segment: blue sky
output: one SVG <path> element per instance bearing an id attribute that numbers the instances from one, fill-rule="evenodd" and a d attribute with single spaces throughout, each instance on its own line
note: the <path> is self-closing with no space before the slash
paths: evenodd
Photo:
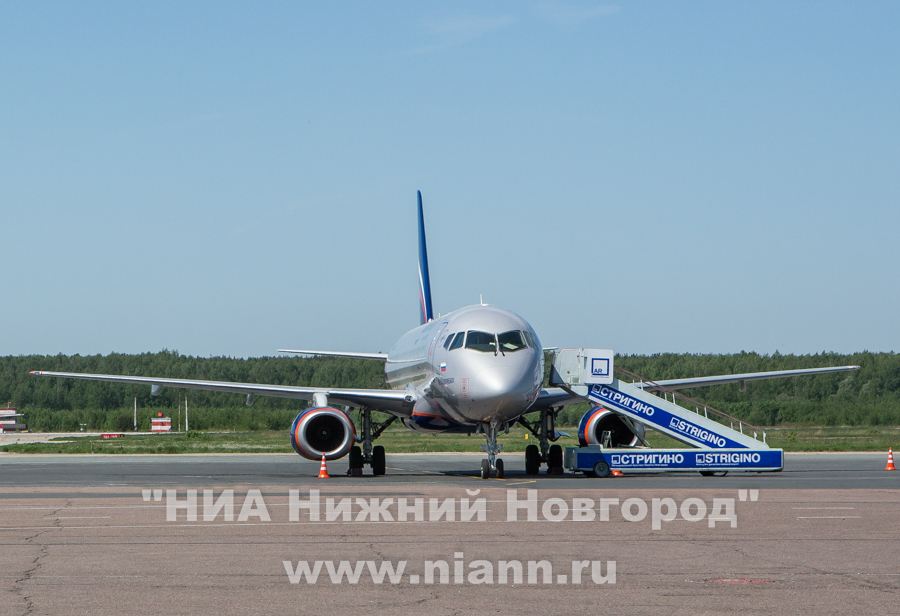
<path id="1" fill-rule="evenodd" d="M 283 347 L 382 352 L 417 322 L 415 192 L 423 191 L 435 308 L 443 312 L 484 300 L 519 312 L 535 326 L 545 345 L 607 347 L 623 353 L 885 351 L 898 349 L 900 189 L 900 7 L 897 3 L 659 2 L 616 4 L 582 2 L 86 3 L 0 3 L 0 227 L 3 239 L 0 355 L 155 351 L 166 348 L 197 355 L 259 356 Z"/>

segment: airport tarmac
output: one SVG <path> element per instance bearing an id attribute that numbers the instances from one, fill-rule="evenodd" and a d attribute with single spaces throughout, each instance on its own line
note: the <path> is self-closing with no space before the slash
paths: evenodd
<path id="1" fill-rule="evenodd" d="M 900 500 L 900 473 L 885 472 L 883 454 L 788 454 L 784 473 L 704 478 L 697 475 L 659 474 L 600 480 L 576 476 L 531 478 L 518 471 L 522 456 L 508 454 L 506 480 L 477 479 L 478 454 L 424 454 L 388 455 L 388 477 L 342 477 L 346 463 L 331 463 L 332 480 L 317 480 L 318 464 L 281 454 L 117 456 L 0 454 L 0 579 L 5 592 L 0 614 L 228 614 L 365 612 L 383 614 L 515 613 L 520 614 L 760 614 L 810 612 L 826 614 L 886 613 L 896 608 L 900 576 L 895 564 L 900 538 L 896 517 Z M 355 584 L 333 584 L 324 568 L 316 582 L 291 584 L 284 561 L 293 569 L 302 561 L 337 561 L 407 564 L 399 583 L 376 584 L 367 573 Z M 546 561 L 552 566 L 551 584 L 499 582 L 500 561 Z M 204 488 L 217 500 L 225 489 L 233 489 L 235 517 L 250 503 L 245 521 L 227 521 L 224 509 L 205 522 Z M 304 508 L 298 521 L 290 520 L 289 489 L 308 499 L 310 490 L 319 490 L 323 508 L 321 520 L 310 520 Z M 572 583 L 572 561 L 600 561 L 602 574 L 609 575 L 609 561 L 615 561 L 616 583 L 595 583 L 586 569 L 581 584 Z M 169 522 L 166 489 L 185 502 L 190 488 L 200 489 L 197 520 L 188 520 L 187 509 L 173 509 L 176 519 Z M 685 519 L 700 513 L 698 500 L 684 510 L 687 499 L 699 499 L 710 513 L 730 499 L 735 510 L 734 522 Z M 563 503 L 575 510 L 576 499 L 590 499 L 594 520 L 551 520 Z M 508 498 L 527 499 L 528 489 L 537 489 L 537 520 L 528 522 L 528 508 L 516 510 L 516 521 L 509 521 Z M 399 522 L 398 499 L 424 499 L 423 521 Z M 673 520 L 652 524 L 653 499 L 669 498 L 679 510 Z M 349 499 L 351 519 L 325 520 L 324 499 Z M 463 521 L 462 499 L 485 498 L 485 520 Z M 425 583 L 429 560 L 448 562 L 450 583 Z M 478 584 L 467 575 L 485 566 L 487 560 L 495 571 L 494 584 Z M 359 516 L 381 503 L 392 519 Z M 636 522 L 641 506 L 621 508 L 627 498 L 645 502 L 649 512 Z M 454 498 L 453 522 L 438 507 Z M 267 516 L 247 492 L 258 489 Z M 456 562 L 463 566 L 462 584 L 454 584 Z M 609 517 L 602 521 L 602 499 L 607 499 Z"/>
<path id="2" fill-rule="evenodd" d="M 292 454 L 90 455 L 82 454 L 0 454 L 0 488 L 70 486 L 170 486 L 209 487 L 221 485 L 272 485 L 298 487 L 315 484 L 320 462 L 309 461 Z M 524 474 L 524 454 L 505 454 L 506 477 L 503 483 L 527 481 L 532 488 L 680 488 L 709 487 L 785 489 L 809 488 L 824 489 L 900 489 L 900 473 L 885 473 L 886 453 L 786 453 L 785 470 L 778 473 L 733 473 L 725 477 L 700 477 L 698 473 L 664 473 L 630 474 L 620 478 L 589 479 L 580 474 L 528 476 Z M 368 476 L 353 478 L 345 476 L 347 465 L 346 459 L 330 463 L 329 468 L 334 480 L 348 486 L 415 485 L 436 483 L 448 487 L 472 487 L 472 482 L 483 485 L 478 477 L 482 453 L 430 453 L 426 454 L 387 454 L 388 475 L 378 478 Z"/>

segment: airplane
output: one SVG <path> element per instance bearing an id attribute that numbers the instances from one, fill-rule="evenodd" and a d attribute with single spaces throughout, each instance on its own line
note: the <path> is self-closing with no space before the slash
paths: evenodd
<path id="1" fill-rule="evenodd" d="M 349 475 L 361 475 L 366 464 L 375 476 L 386 474 L 385 448 L 372 444 L 395 421 L 416 432 L 482 434 L 486 440 L 480 474 L 483 479 L 505 476 L 498 435 L 519 423 L 539 441 L 525 448 L 525 472 L 530 475 L 538 474 L 543 464 L 551 474 L 561 474 L 563 465 L 562 447 L 554 443 L 564 434 L 555 429 L 555 417 L 565 405 L 584 401 L 563 388 L 543 387 L 545 352 L 534 328 L 517 313 L 483 303 L 465 307 L 435 318 L 432 302 L 421 191 L 417 191 L 419 301 L 420 325 L 402 336 L 387 353 L 339 352 L 279 349 L 280 353 L 351 357 L 384 362 L 386 382 L 391 389 L 344 389 L 116 375 L 37 371 L 30 375 L 150 385 L 155 396 L 165 387 L 227 392 L 247 395 L 246 404 L 251 406 L 256 395 L 308 400 L 311 406 L 298 414 L 290 429 L 290 441 L 296 453 L 310 460 L 335 460 L 349 455 Z M 644 442 L 644 426 L 614 411 L 595 406 L 586 412 L 579 435 L 582 444 L 600 444 L 604 432 L 610 433 L 612 447 L 636 446 Z M 747 381 L 853 370 L 857 365 L 655 381 L 653 385 L 671 390 L 739 382 L 742 392 Z M 381 422 L 371 414 L 377 411 L 390 416 Z M 352 408 L 358 410 L 358 427 L 351 417 Z"/>

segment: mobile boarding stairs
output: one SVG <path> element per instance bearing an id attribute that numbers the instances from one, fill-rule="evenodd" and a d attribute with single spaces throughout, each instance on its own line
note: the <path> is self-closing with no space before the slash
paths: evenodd
<path id="1" fill-rule="evenodd" d="M 568 470 L 604 477 L 615 471 L 698 471 L 705 475 L 720 475 L 730 471 L 745 471 L 758 472 L 783 470 L 783 450 L 767 446 L 765 432 L 734 417 L 622 369 L 615 368 L 613 351 L 600 349 L 562 349 L 556 353 L 552 363 L 550 383 L 592 404 L 614 411 L 624 417 L 625 423 L 634 422 L 660 432 L 692 447 L 679 449 L 651 449 L 642 436 L 638 436 L 644 446 L 621 448 L 605 447 L 601 444 L 565 448 L 564 465 Z M 609 444 L 608 433 L 604 433 L 602 441 Z"/>

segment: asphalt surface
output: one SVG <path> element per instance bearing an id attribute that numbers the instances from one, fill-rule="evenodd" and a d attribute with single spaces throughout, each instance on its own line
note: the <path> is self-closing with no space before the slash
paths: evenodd
<path id="1" fill-rule="evenodd" d="M 222 485 L 270 485 L 298 487 L 317 484 L 319 462 L 308 461 L 294 454 L 230 454 L 152 455 L 0 454 L 0 487 L 131 486 L 171 486 L 210 487 Z M 506 468 L 505 484 L 527 480 L 532 488 L 670 488 L 861 489 L 900 489 L 900 474 L 885 473 L 886 453 L 790 453 L 785 455 L 785 470 L 778 473 L 733 473 L 725 477 L 703 478 L 697 473 L 633 473 L 620 478 L 588 479 L 581 474 L 526 476 L 524 472 L 524 454 L 507 454 L 503 456 Z M 371 488 L 386 485 L 433 485 L 471 488 L 474 480 L 480 487 L 482 480 L 478 477 L 482 455 L 473 453 L 442 453 L 438 454 L 388 454 L 388 475 L 378 478 L 367 476 L 356 478 L 346 477 L 347 460 L 332 462 L 329 468 L 335 482 L 356 488 Z"/>
<path id="2" fill-rule="evenodd" d="M 505 481 L 478 479 L 478 454 L 414 454 L 389 456 L 387 477 L 345 477 L 346 463 L 330 464 L 331 480 L 317 479 L 318 465 L 291 455 L 188 455 L 166 456 L 0 455 L 0 614 L 229 614 L 365 612 L 375 614 L 515 613 L 520 614 L 790 614 L 804 612 L 827 614 L 889 613 L 896 609 L 900 582 L 895 556 L 900 545 L 897 515 L 900 498 L 900 472 L 884 472 L 885 454 L 788 454 L 783 473 L 704 478 L 697 475 L 655 474 L 598 480 L 580 476 L 530 477 L 518 472 L 523 456 L 504 455 L 508 470 Z M 316 583 L 289 581 L 300 561 L 342 561 L 405 564 L 399 583 L 374 583 L 365 564 L 358 583 L 332 583 L 325 564 Z M 289 506 L 291 488 L 306 502 L 312 489 L 320 491 L 321 517 L 317 522 L 304 510 L 292 521 Z M 572 581 L 572 561 L 598 561 L 600 574 L 609 577 L 609 561 L 615 561 L 615 583 L 595 583 L 587 567 L 579 584 Z M 188 500 L 188 489 L 199 489 L 196 521 L 182 507 L 168 520 L 168 489 L 180 503 Z M 527 583 L 527 561 L 546 561 L 552 567 L 551 584 Z M 447 561 L 449 583 L 426 583 L 427 561 Z M 529 489 L 536 489 L 535 521 L 528 521 L 527 501 L 510 521 L 508 499 L 526 500 Z M 685 519 L 720 509 L 720 498 L 732 503 L 735 521 Z M 500 561 L 521 561 L 525 579 L 500 582 Z M 589 503 L 594 520 L 575 520 L 572 512 L 555 522 L 563 507 L 576 509 L 576 498 Z M 234 491 L 234 518 L 211 507 L 228 488 Z M 477 498 L 485 498 L 484 519 L 461 520 Z M 408 508 L 406 522 L 400 522 L 400 498 L 409 506 L 422 498 L 422 521 Z M 325 502 L 349 504 L 349 520 L 336 513 L 326 520 Z M 674 519 L 653 524 L 653 500 Z M 487 560 L 493 570 L 493 584 L 477 584 L 484 567 Z M 642 518 L 637 501 L 625 511 L 621 505 L 629 497 L 645 503 L 649 512 Z M 440 506 L 453 498 L 453 521 Z M 462 568 L 461 584 L 453 583 L 456 561 Z M 609 520 L 602 520 L 603 502 L 608 503 Z M 204 504 L 204 490 L 210 490 L 209 510 Z"/>

